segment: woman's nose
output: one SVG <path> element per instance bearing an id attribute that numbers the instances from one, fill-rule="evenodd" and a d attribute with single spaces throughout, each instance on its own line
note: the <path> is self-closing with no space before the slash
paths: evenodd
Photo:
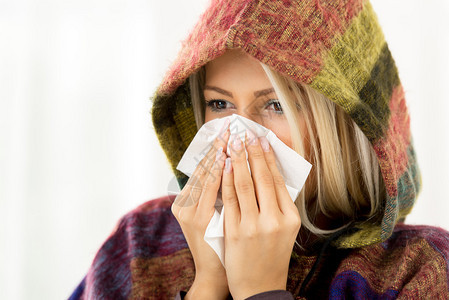
<path id="1" fill-rule="evenodd" d="M 247 107 L 237 110 L 237 114 L 257 123 L 261 124 L 262 117 L 258 111 L 250 107 Z"/>

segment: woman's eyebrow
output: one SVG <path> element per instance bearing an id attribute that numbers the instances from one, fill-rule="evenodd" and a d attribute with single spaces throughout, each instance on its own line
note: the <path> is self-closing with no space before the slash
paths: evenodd
<path id="1" fill-rule="evenodd" d="M 220 87 L 210 86 L 206 85 L 204 88 L 204 90 L 212 90 L 222 94 L 228 96 L 232 98 L 233 97 L 232 93 L 223 89 L 219 88 Z"/>
<path id="2" fill-rule="evenodd" d="M 273 93 L 275 92 L 274 88 L 270 88 L 262 90 L 261 90 L 254 92 L 254 95 L 256 98 L 267 95 L 268 94 Z"/>
<path id="3" fill-rule="evenodd" d="M 232 93 L 228 91 L 215 86 L 210 86 L 206 85 L 204 88 L 204 90 L 212 90 L 222 94 L 228 96 L 232 98 L 233 96 L 233 94 Z M 275 92 L 274 88 L 267 88 L 269 89 L 265 89 L 254 92 L 254 96 L 257 98 L 258 97 L 264 96 L 268 94 L 273 93 Z"/>

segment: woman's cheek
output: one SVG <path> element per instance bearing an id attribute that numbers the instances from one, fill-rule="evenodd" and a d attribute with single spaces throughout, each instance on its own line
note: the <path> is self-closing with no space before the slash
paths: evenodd
<path id="1" fill-rule="evenodd" d="M 289 147 L 293 149 L 293 146 L 290 133 L 290 129 L 287 121 L 284 121 L 280 122 L 276 122 L 276 124 L 269 124 L 269 126 L 265 126 L 269 129 L 275 133 L 278 138 L 285 144 Z"/>

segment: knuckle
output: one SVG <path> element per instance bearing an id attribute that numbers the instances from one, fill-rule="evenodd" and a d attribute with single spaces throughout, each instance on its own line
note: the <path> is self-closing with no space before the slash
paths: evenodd
<path id="1" fill-rule="evenodd" d="M 223 189 L 222 192 L 222 196 L 223 204 L 231 209 L 233 209 L 236 204 L 238 205 L 238 201 L 234 192 L 228 191 Z"/>
<path id="2" fill-rule="evenodd" d="M 264 233 L 267 234 L 271 235 L 275 235 L 279 234 L 282 230 L 283 229 L 279 221 L 275 219 L 275 220 L 268 221 L 264 222 Z"/>
<path id="3" fill-rule="evenodd" d="M 245 151 L 241 150 L 243 151 L 238 152 L 234 150 L 231 156 L 232 162 L 234 164 L 238 164 L 245 163 L 246 165 L 246 155 Z"/>
<path id="4" fill-rule="evenodd" d="M 190 190 L 189 197 L 194 200 L 200 199 L 198 198 L 201 196 L 202 188 L 197 186 L 195 186 Z"/>
<path id="5" fill-rule="evenodd" d="M 204 159 L 198 164 L 197 169 L 198 167 L 198 178 L 202 177 L 206 172 L 206 167 L 207 161 L 204 161 Z M 206 157 L 205 158 L 206 160 Z"/>
<path id="6" fill-rule="evenodd" d="M 236 182 L 235 186 L 237 191 L 245 194 L 253 191 L 253 184 L 251 181 L 247 180 L 243 180 Z"/>
<path id="7" fill-rule="evenodd" d="M 257 160 L 262 160 L 262 159 L 264 160 L 265 158 L 263 153 L 257 149 L 250 149 L 252 150 L 248 150 L 248 152 L 252 159 Z"/>
<path id="8" fill-rule="evenodd" d="M 204 185 L 204 190 L 209 190 L 214 187 L 214 183 L 210 181 L 206 181 Z"/>
<path id="9" fill-rule="evenodd" d="M 282 176 L 278 174 L 273 176 L 273 181 L 275 185 L 285 185 L 285 182 Z"/>
<path id="10" fill-rule="evenodd" d="M 224 204 L 231 207 L 229 208 L 233 208 L 234 205 L 238 204 L 238 202 L 237 198 L 236 198 L 234 193 L 230 192 L 222 192 L 222 194 L 223 202 L 227 204 Z"/>
<path id="11" fill-rule="evenodd" d="M 207 178 L 209 179 L 205 182 L 204 186 L 204 190 L 207 190 L 215 188 L 216 186 L 217 181 L 216 178 Z M 214 176 L 210 176 L 208 177 L 212 177 Z"/>
<path id="12" fill-rule="evenodd" d="M 264 185 L 269 187 L 274 185 L 273 178 L 270 173 L 266 172 L 264 172 L 258 176 L 258 181 Z"/>
<path id="13" fill-rule="evenodd" d="M 257 227 L 253 224 L 251 225 L 249 225 L 245 226 L 244 232 L 243 235 L 244 235 L 246 239 L 255 239 L 258 235 L 259 232 L 258 231 Z"/>
<path id="14" fill-rule="evenodd" d="M 218 168 L 214 171 L 216 172 L 211 172 L 208 177 L 208 180 L 207 180 L 211 185 L 211 183 L 215 185 L 220 183 L 221 181 L 221 173 L 220 175 L 219 170 Z"/>
<path id="15" fill-rule="evenodd" d="M 267 153 L 267 156 L 266 154 L 265 159 L 268 165 L 274 167 L 272 168 L 277 168 L 276 160 L 275 159 L 274 155 L 271 154 L 273 153 Z"/>
<path id="16" fill-rule="evenodd" d="M 234 243 L 232 242 L 237 242 L 239 239 L 239 234 L 237 232 L 233 231 L 232 232 L 228 232 L 226 235 L 226 238 L 229 242 Z"/>
<path id="17" fill-rule="evenodd" d="M 222 183 L 222 192 L 224 193 L 228 192 L 234 188 L 234 185 L 232 181 L 224 180 Z"/>
<path id="18" fill-rule="evenodd" d="M 286 218 L 286 221 L 289 227 L 295 230 L 300 228 L 301 224 L 301 220 L 299 216 L 299 214 L 291 214 L 290 216 Z"/>
<path id="19" fill-rule="evenodd" d="M 240 207 L 239 206 L 239 204 L 237 199 L 234 195 L 230 195 L 232 196 L 225 198 L 227 199 L 226 204 L 225 204 L 228 209 L 232 209 Z"/>

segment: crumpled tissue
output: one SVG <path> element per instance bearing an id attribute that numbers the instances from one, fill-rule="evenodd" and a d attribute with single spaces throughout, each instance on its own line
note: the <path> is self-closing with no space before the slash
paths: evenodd
<path id="1" fill-rule="evenodd" d="M 197 133 L 178 164 L 177 169 L 190 177 L 193 173 L 199 163 L 209 151 L 224 125 L 226 120 L 229 119 L 231 135 L 237 135 L 244 141 L 246 129 L 250 129 L 257 137 L 265 136 L 269 142 L 274 152 L 278 168 L 285 181 L 286 187 L 292 200 L 295 201 L 304 184 L 311 169 L 312 165 L 301 156 L 282 142 L 272 131 L 253 121 L 239 115 L 234 114 L 225 118 L 215 119 L 204 124 Z M 224 235 L 223 231 L 224 217 L 224 212 L 222 209 L 221 192 L 219 192 L 215 206 L 215 211 L 213 216 L 209 223 L 205 233 L 204 239 L 214 250 L 224 266 Z M 232 141 L 229 138 L 227 155 L 230 156 L 229 149 L 229 143 Z"/>

